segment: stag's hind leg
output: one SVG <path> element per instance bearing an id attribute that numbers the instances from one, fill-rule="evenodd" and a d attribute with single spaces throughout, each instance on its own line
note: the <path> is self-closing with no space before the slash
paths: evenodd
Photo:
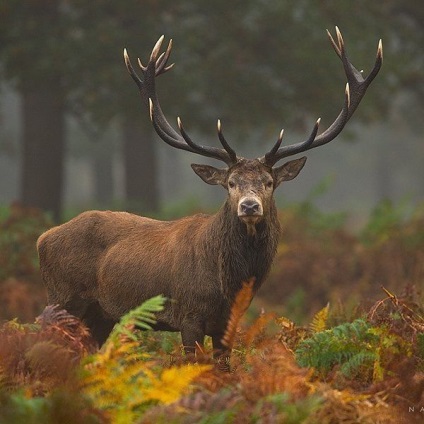
<path id="1" fill-rule="evenodd" d="M 184 320 L 181 326 L 181 336 L 184 349 L 186 354 L 195 354 L 197 346 L 203 346 L 205 334 L 204 326 L 202 321 L 198 318 L 189 314 Z"/>
<path id="2" fill-rule="evenodd" d="M 108 317 L 100 306 L 98 302 L 90 302 L 86 299 L 74 298 L 62 307 L 67 310 L 71 314 L 81 319 L 83 323 L 87 326 L 90 331 L 92 337 L 97 342 L 99 347 L 103 345 L 113 328 L 116 322 Z"/>
<path id="3" fill-rule="evenodd" d="M 117 321 L 108 318 L 98 302 L 94 302 L 89 305 L 86 311 L 82 317 L 82 319 L 87 326 L 90 330 L 92 336 L 97 342 L 99 346 L 102 346 L 108 337 Z"/>

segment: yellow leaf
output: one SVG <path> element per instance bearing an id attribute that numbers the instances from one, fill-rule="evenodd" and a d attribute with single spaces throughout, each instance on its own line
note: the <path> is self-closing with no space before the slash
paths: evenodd
<path id="1" fill-rule="evenodd" d="M 327 322 L 329 313 L 329 303 L 327 303 L 327 305 L 315 314 L 309 326 L 313 333 L 317 333 L 326 330 L 327 326 Z"/>
<path id="2" fill-rule="evenodd" d="M 151 386 L 146 388 L 144 391 L 144 401 L 155 400 L 161 403 L 168 404 L 174 402 L 189 391 L 190 385 L 195 378 L 212 367 L 209 365 L 203 365 L 190 364 L 179 367 L 173 367 L 163 370 L 160 377 L 151 381 Z"/>

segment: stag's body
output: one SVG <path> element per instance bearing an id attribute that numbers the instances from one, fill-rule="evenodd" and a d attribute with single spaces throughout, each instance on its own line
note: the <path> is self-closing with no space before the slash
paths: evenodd
<path id="1" fill-rule="evenodd" d="M 203 146 L 191 141 L 178 117 L 179 133 L 170 125 L 161 109 L 155 87 L 156 78 L 170 69 L 167 63 L 171 53 L 172 41 L 164 53 L 160 54 L 163 37 L 156 43 L 146 67 L 139 61 L 142 79 L 134 70 L 125 50 L 124 56 L 128 71 L 138 86 L 143 102 L 148 106 L 152 123 L 159 136 L 172 147 L 219 160 L 227 165 L 226 170 L 204 165 L 192 165 L 193 170 L 208 184 L 219 184 L 228 191 L 228 199 L 216 215 L 197 215 L 170 222 L 162 222 L 125 213 L 92 211 L 84 213 L 70 221 L 43 234 L 38 241 L 41 271 L 47 288 L 49 303 L 59 305 L 85 321 L 100 344 L 104 341 L 114 325 L 122 315 L 151 297 L 161 294 L 169 299 L 164 310 L 157 317 L 156 329 L 180 331 L 186 351 L 193 352 L 197 344 L 202 344 L 205 334 L 212 336 L 213 345 L 219 354 L 226 350 L 221 340 L 225 330 L 232 302 L 243 282 L 254 278 L 254 292 L 258 289 L 269 271 L 276 249 L 280 231 L 273 194 L 280 183 L 294 179 L 305 164 L 305 157 L 290 161 L 278 167 L 274 166 L 279 160 L 328 143 L 340 133 L 356 109 L 382 64 L 382 45 L 380 40 L 374 67 L 366 79 L 348 60 L 340 31 L 336 27 L 337 41 L 328 33 L 332 45 L 343 64 L 347 80 L 344 105 L 338 116 L 328 129 L 318 135 L 319 119 L 306 141 L 281 147 L 283 131 L 271 150 L 262 157 L 255 159 L 239 158 L 224 137 L 218 120 L 218 136 L 223 148 Z"/>
<path id="2" fill-rule="evenodd" d="M 231 304 L 243 281 L 255 278 L 254 290 L 258 290 L 269 270 L 275 253 L 280 232 L 280 227 L 273 198 L 266 215 L 256 226 L 256 235 L 249 235 L 246 226 L 239 218 L 228 200 L 215 215 L 200 214 L 173 221 L 159 221 L 123 212 L 97 211 L 85 212 L 63 225 L 53 228 L 42 235 L 38 242 L 38 248 L 42 273 L 47 288 L 49 304 L 58 304 L 86 322 L 98 342 L 102 343 L 120 317 L 149 298 L 161 294 L 172 300 L 157 317 L 156 330 L 181 331 L 184 345 L 191 348 L 206 335 L 212 336 L 214 345 L 218 350 L 225 329 Z"/>

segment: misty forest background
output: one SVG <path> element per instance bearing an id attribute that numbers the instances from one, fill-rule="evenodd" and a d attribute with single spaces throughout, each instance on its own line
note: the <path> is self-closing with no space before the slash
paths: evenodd
<path id="1" fill-rule="evenodd" d="M 424 4 L 422 0 L 349 1 L 215 0 L 125 0 L 0 0 L 0 422 L 62 423 L 282 423 L 422 423 L 424 403 L 424 139 Z M 225 189 L 206 185 L 190 170 L 190 163 L 204 163 L 206 159 L 169 147 L 155 134 L 134 82 L 128 74 L 121 54 L 126 46 L 134 65 L 138 56 L 145 64 L 156 41 L 162 34 L 175 40 L 171 60 L 177 65 L 157 81 L 161 104 L 170 123 L 179 115 L 192 138 L 202 144 L 217 145 L 216 120 L 221 119 L 225 136 L 241 157 L 259 157 L 269 150 L 285 127 L 284 144 L 296 143 L 306 138 L 319 116 L 323 132 L 343 108 L 345 82 L 343 67 L 327 38 L 326 27 L 335 35 L 335 24 L 341 29 L 350 61 L 367 75 L 374 63 L 379 38 L 383 39 L 385 63 L 342 135 L 328 145 L 309 152 L 306 167 L 294 181 L 283 185 L 275 194 L 284 231 L 269 278 L 257 294 L 243 321 L 252 294 L 248 285 L 237 295 L 225 337 L 233 351 L 230 373 L 223 373 L 212 360 L 212 346 L 208 338 L 194 365 L 182 354 L 180 337 L 172 333 L 137 332 L 134 325 L 160 311 L 163 300 L 155 297 L 124 317 L 100 350 L 83 324 L 74 317 L 47 304 L 34 243 L 42 232 L 90 208 L 125 210 L 162 219 L 173 219 L 193 212 L 215 212 L 225 197 Z"/>
<path id="2" fill-rule="evenodd" d="M 221 118 L 225 135 L 243 156 L 252 157 L 260 156 L 272 146 L 281 128 L 285 128 L 285 144 L 305 139 L 317 117 L 322 117 L 322 131 L 335 119 L 343 103 L 344 75 L 341 63 L 330 46 L 325 31 L 338 25 L 342 31 L 351 61 L 366 73 L 372 68 L 379 38 L 384 42 L 384 66 L 344 133 L 330 145 L 308 153 L 308 164 L 300 176 L 276 193 L 279 205 L 308 198 L 320 185 L 326 187 L 315 200 L 322 210 L 347 210 L 354 225 L 363 223 L 371 209 L 381 200 L 419 202 L 424 197 L 424 145 L 422 141 L 424 85 L 423 72 L 423 2 L 390 0 L 382 2 L 352 1 L 232 1 L 125 1 L 7 1 L 0 2 L 0 75 L 1 79 L 0 176 L 0 202 L 4 205 L 15 200 L 50 212 L 57 222 L 89 208 L 127 209 L 142 213 L 198 207 L 214 209 L 224 197 L 224 191 L 218 187 L 209 187 L 192 174 L 189 163 L 205 160 L 166 146 L 153 132 L 147 113 L 139 98 L 137 88 L 127 73 L 121 52 L 125 46 L 132 57 L 146 61 L 154 44 L 160 35 L 175 39 L 172 60 L 177 66 L 157 83 L 162 105 L 170 121 L 180 115 L 193 138 L 205 144 L 217 145 L 216 120 Z"/>

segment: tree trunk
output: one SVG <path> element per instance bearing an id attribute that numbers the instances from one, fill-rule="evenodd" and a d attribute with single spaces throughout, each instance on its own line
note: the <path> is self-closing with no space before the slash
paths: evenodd
<path id="1" fill-rule="evenodd" d="M 23 155 L 21 189 L 21 200 L 24 205 L 37 207 L 52 214 L 56 221 L 60 220 L 63 183 L 64 146 L 65 144 L 65 112 L 63 91 L 59 79 L 49 81 L 45 86 L 38 84 L 23 90 L 22 97 L 23 139 Z"/>
<path id="2" fill-rule="evenodd" d="M 125 191 L 127 206 L 128 209 L 134 212 L 143 213 L 157 212 L 159 208 L 159 186 L 157 178 L 158 172 L 158 163 L 154 140 L 150 126 L 147 130 L 141 121 L 128 116 L 123 125 L 124 153 L 125 177 Z"/>

